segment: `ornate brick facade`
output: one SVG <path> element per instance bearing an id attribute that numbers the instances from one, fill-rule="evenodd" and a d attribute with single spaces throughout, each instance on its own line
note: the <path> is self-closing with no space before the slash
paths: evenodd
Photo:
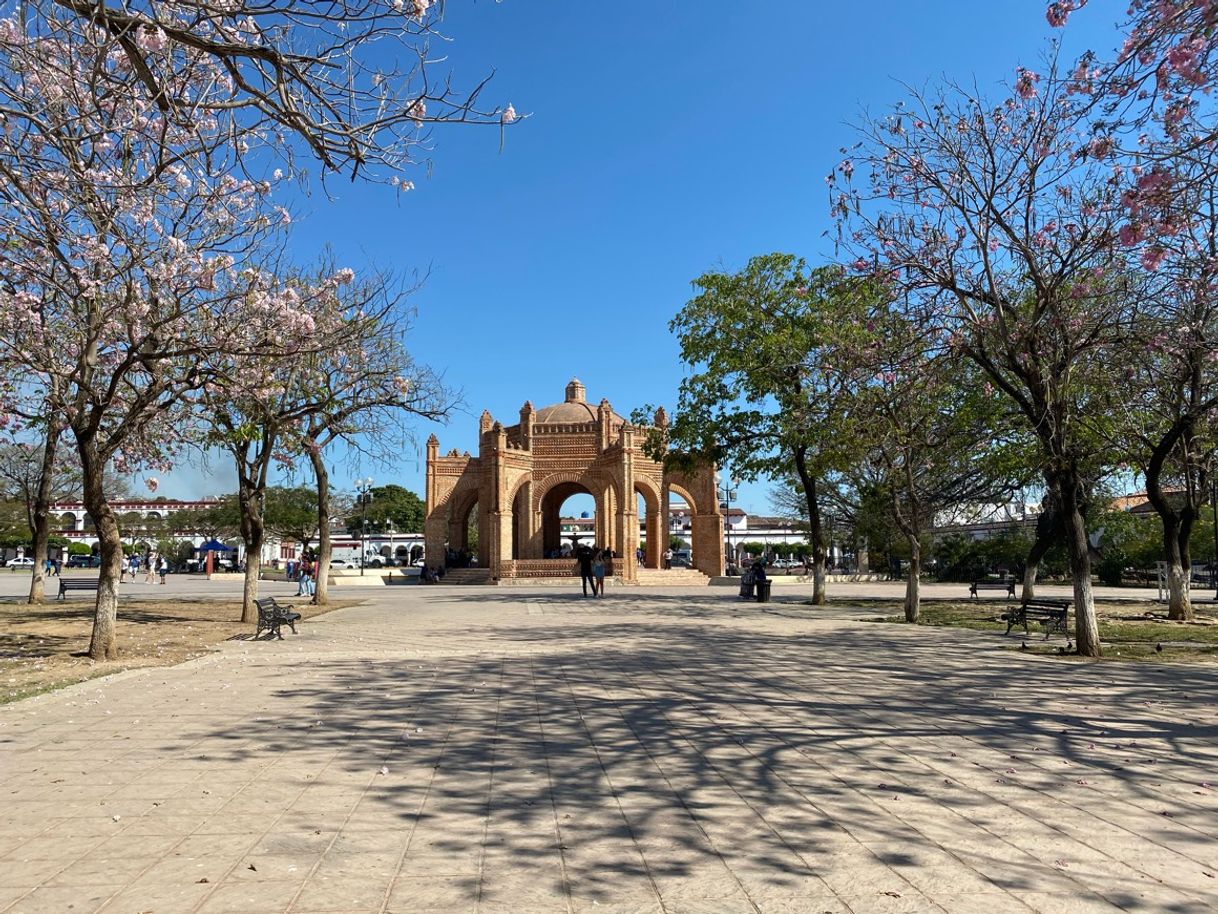
<path id="1" fill-rule="evenodd" d="M 713 467 L 690 473 L 669 471 L 642 453 L 643 431 L 616 414 L 604 398 L 595 408 L 587 404 L 584 384 L 572 379 L 563 402 L 535 410 L 529 401 L 521 408 L 519 424 L 505 427 L 484 411 L 480 420 L 479 456 L 454 451 L 442 457 L 435 434 L 428 439 L 425 540 L 428 561 L 467 544 L 469 521 L 476 511 L 478 530 L 478 564 L 491 569 L 495 578 L 524 575 L 560 544 L 559 508 L 570 495 L 586 491 L 596 502 L 596 544 L 626 559 L 615 563 L 615 572 L 625 581 L 636 579 L 634 554 L 640 540 L 636 494 L 644 498 L 647 520 L 645 565 L 658 568 L 666 542 L 668 495 L 672 491 L 685 500 L 691 511 L 693 565 L 709 576 L 723 574 L 723 525 L 716 498 Z M 661 409 L 655 418 L 658 426 L 668 420 Z"/>

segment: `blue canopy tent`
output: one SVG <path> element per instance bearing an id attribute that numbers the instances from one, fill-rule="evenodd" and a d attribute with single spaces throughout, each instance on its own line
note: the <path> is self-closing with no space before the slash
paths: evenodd
<path id="1" fill-rule="evenodd" d="M 202 552 L 212 551 L 223 552 L 229 552 L 236 551 L 235 547 L 231 547 L 213 538 L 197 547 L 197 551 Z"/>

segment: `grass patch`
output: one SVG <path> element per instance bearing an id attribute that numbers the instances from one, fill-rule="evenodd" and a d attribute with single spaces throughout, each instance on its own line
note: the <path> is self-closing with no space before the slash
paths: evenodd
<path id="1" fill-rule="evenodd" d="M 117 626 L 120 660 L 97 662 L 79 654 L 88 649 L 94 610 L 92 600 L 65 603 L 52 602 L 33 606 L 21 603 L 0 603 L 0 705 L 113 673 L 137 668 L 173 665 L 212 652 L 221 641 L 253 636 L 254 625 L 240 622 L 240 601 L 131 601 L 120 605 Z M 297 602 L 296 607 L 306 620 L 360 601 L 346 600 L 319 607 Z"/>
<path id="2" fill-rule="evenodd" d="M 1105 645 L 1105 658 L 1126 660 L 1185 661 L 1212 661 L 1218 659 L 1218 618 L 1200 613 L 1194 622 L 1178 622 L 1167 620 L 1163 612 L 1134 613 L 1126 606 L 1098 603 L 1096 607 L 1101 640 Z M 999 618 L 1006 611 L 1007 603 L 969 601 L 924 603 L 917 624 L 1005 632 L 1008 624 Z M 1058 654 L 1063 642 L 1060 636 L 1045 642 L 1040 626 L 1032 625 L 1032 637 L 1027 639 L 1028 651 L 1035 653 Z M 903 614 L 878 616 L 867 621 L 906 624 Z M 1022 628 L 1011 633 L 1020 635 L 1019 644 L 1012 643 L 1017 650 L 1024 641 Z M 1074 615 L 1072 610 L 1070 618 L 1073 627 Z"/>

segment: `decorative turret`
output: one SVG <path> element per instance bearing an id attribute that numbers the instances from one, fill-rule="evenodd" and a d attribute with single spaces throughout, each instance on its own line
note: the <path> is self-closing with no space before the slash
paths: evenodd
<path id="1" fill-rule="evenodd" d="M 484 410 L 480 417 L 480 433 L 485 433 L 490 430 L 494 422 L 492 415 L 489 412 L 489 410 Z"/>
<path id="2" fill-rule="evenodd" d="M 519 442 L 521 447 L 527 450 L 531 449 L 531 442 L 533 434 L 533 428 L 535 417 L 535 411 L 530 400 L 526 400 L 520 411 L 519 438 Z"/>
<path id="3" fill-rule="evenodd" d="M 654 420 L 654 425 L 658 428 L 667 428 L 669 424 L 669 420 L 665 410 L 662 406 L 656 409 Z"/>
<path id="4" fill-rule="evenodd" d="M 427 450 L 427 458 L 429 461 L 435 459 L 438 455 L 438 451 L 439 441 L 437 436 L 433 433 L 432 433 L 427 440 L 426 444 Z"/>
<path id="5" fill-rule="evenodd" d="M 609 402 L 606 398 L 602 398 L 599 404 L 597 413 L 599 448 L 602 453 L 608 448 L 611 442 L 612 429 L 614 414 Z"/>
<path id="6" fill-rule="evenodd" d="M 573 378 L 566 387 L 565 392 L 565 402 L 572 403 L 582 403 L 586 402 L 586 388 L 577 378 Z"/>

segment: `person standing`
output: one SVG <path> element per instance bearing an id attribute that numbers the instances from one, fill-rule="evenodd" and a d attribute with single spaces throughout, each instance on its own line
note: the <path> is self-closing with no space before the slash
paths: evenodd
<path id="1" fill-rule="evenodd" d="M 311 595 L 311 591 L 312 580 L 311 575 L 312 567 L 310 559 L 304 558 L 299 565 L 299 572 L 297 596 L 302 596 Z"/>
<path id="2" fill-rule="evenodd" d="M 594 555 L 593 549 L 586 545 L 580 545 L 575 552 L 581 578 L 581 584 L 584 596 L 588 597 L 588 586 L 592 586 L 594 597 L 596 593 L 596 584 L 592 572 L 592 566 Z"/>
<path id="3" fill-rule="evenodd" d="M 671 548 L 667 548 L 663 554 L 663 568 L 666 570 L 670 570 L 673 556 L 673 552 Z"/>
<path id="4" fill-rule="evenodd" d="M 168 565 L 167 558 L 163 555 L 159 555 L 157 562 L 157 570 L 160 580 L 161 585 L 166 585 L 166 576 L 168 572 Z"/>
<path id="5" fill-rule="evenodd" d="M 639 567 L 642 567 L 644 564 L 644 551 L 641 546 L 636 549 L 636 562 Z"/>
<path id="6" fill-rule="evenodd" d="M 154 578 L 156 571 L 158 560 L 158 555 L 154 552 L 148 556 L 145 578 L 145 584 L 151 584 L 155 583 Z"/>
<path id="7" fill-rule="evenodd" d="M 592 559 L 591 569 L 593 577 L 593 595 L 597 597 L 603 596 L 604 584 L 606 569 L 606 557 L 603 551 L 597 550 Z"/>

